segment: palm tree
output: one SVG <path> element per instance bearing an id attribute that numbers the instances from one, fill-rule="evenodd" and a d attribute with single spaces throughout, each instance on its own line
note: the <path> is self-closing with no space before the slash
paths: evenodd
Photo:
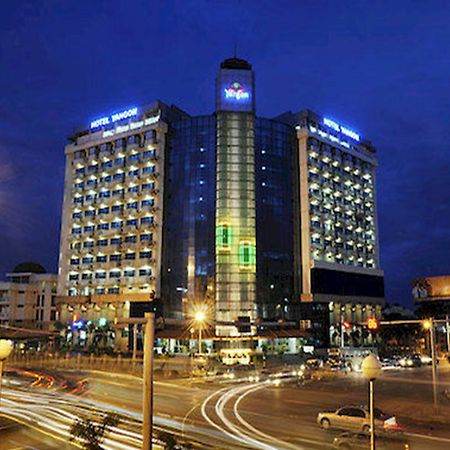
<path id="1" fill-rule="evenodd" d="M 73 423 L 70 430 L 71 440 L 80 440 L 82 445 L 85 450 L 103 450 L 102 443 L 106 434 L 110 432 L 111 428 L 115 427 L 119 424 L 120 420 L 119 416 L 113 413 L 107 413 L 102 419 L 101 423 L 94 422 L 88 417 L 79 418 Z"/>

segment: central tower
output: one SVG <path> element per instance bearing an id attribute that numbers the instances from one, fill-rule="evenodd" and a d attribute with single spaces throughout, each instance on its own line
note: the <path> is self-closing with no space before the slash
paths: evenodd
<path id="1" fill-rule="evenodd" d="M 255 196 L 255 106 L 254 73 L 250 64 L 243 59 L 234 58 L 223 61 L 216 77 L 216 114 L 217 118 L 216 133 L 216 270 L 215 278 L 216 284 L 216 335 L 221 336 L 231 336 L 251 333 L 250 325 L 237 328 L 232 324 L 236 321 L 243 323 L 253 321 L 256 317 L 256 219 Z"/>

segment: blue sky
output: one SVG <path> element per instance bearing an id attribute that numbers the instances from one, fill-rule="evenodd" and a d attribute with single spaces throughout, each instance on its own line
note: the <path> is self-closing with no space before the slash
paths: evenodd
<path id="1" fill-rule="evenodd" d="M 232 55 L 236 44 L 238 56 L 250 60 L 256 72 L 257 110 L 259 115 L 271 117 L 287 110 L 297 111 L 306 107 L 335 117 L 371 140 L 377 148 L 380 163 L 377 180 L 382 265 L 385 271 L 388 301 L 410 303 L 410 283 L 414 277 L 450 274 L 450 150 L 448 140 L 450 109 L 448 81 L 450 66 L 449 2 L 391 1 L 198 1 L 75 1 L 53 2 L 35 0 L 3 4 L 0 28 L 0 275 L 24 260 L 38 260 L 51 271 L 56 271 L 64 170 L 64 146 L 68 135 L 94 118 L 124 106 L 144 104 L 156 99 L 175 104 L 194 114 L 213 112 L 214 77 L 220 61 Z"/>

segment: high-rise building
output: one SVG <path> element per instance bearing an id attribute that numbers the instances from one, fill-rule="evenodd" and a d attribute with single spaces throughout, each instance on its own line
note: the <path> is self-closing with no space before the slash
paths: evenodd
<path id="1" fill-rule="evenodd" d="M 66 146 L 66 171 L 60 247 L 58 293 L 62 320 L 79 322 L 80 318 L 89 318 L 90 322 L 102 319 L 114 321 L 142 315 L 153 308 L 152 299 L 160 296 L 163 211 L 166 144 L 169 119 L 182 115 L 181 111 L 158 102 L 146 107 L 129 109 L 93 120 L 89 128 L 72 136 L 70 144 Z M 128 345 L 126 332 L 118 347 Z"/>
<path id="2" fill-rule="evenodd" d="M 120 322 L 156 308 L 166 319 L 181 320 L 191 317 L 194 306 L 206 305 L 218 340 L 237 337 L 257 339 L 261 322 L 276 324 L 287 321 L 310 320 L 322 344 L 338 344 L 343 320 L 358 324 L 378 313 L 383 301 L 383 274 L 379 267 L 375 189 L 376 149 L 351 129 L 306 110 L 296 114 L 286 113 L 273 118 L 264 118 L 256 116 L 255 74 L 247 60 L 233 58 L 223 61 L 216 76 L 214 114 L 194 116 L 159 101 L 149 107 L 130 109 L 94 120 L 89 128 L 74 135 L 66 149 L 67 162 L 60 258 L 59 293 L 63 321 L 81 317 Z M 125 326 L 121 346 L 127 345 L 127 331 Z"/>
<path id="3" fill-rule="evenodd" d="M 297 132 L 298 154 L 299 205 L 297 222 L 299 241 L 298 253 L 301 282 L 302 315 L 312 321 L 316 330 L 322 330 L 322 339 L 325 343 L 330 336 L 331 344 L 338 344 L 343 337 L 345 345 L 360 344 L 364 336 L 358 336 L 358 342 L 352 342 L 350 338 L 365 330 L 361 325 L 370 317 L 380 317 L 384 298 L 384 285 L 383 272 L 380 268 L 379 257 L 375 184 L 377 161 L 374 147 L 357 133 L 329 118 L 305 110 L 295 115 L 293 121 Z M 343 322 L 347 323 L 346 330 L 342 334 Z"/>

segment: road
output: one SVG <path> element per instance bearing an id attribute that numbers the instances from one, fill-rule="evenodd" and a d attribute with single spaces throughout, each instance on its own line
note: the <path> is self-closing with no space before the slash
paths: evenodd
<path id="1" fill-rule="evenodd" d="M 227 449 L 247 449 L 258 448 L 266 450 L 328 449 L 336 432 L 324 432 L 314 422 L 318 411 L 348 404 L 361 404 L 366 402 L 367 384 L 359 374 L 351 374 L 327 380 L 298 383 L 296 376 L 287 375 L 274 384 L 275 379 L 247 382 L 214 379 L 207 381 L 177 380 L 155 382 L 155 423 L 158 430 L 169 430 L 181 440 L 202 443 L 204 448 Z M 66 373 L 52 374 L 33 386 L 25 380 L 19 384 L 6 386 L 2 411 L 27 423 L 34 420 L 39 428 L 67 440 L 70 424 L 79 416 L 88 414 L 99 417 L 106 409 L 122 413 L 122 422 L 108 437 L 106 448 L 113 450 L 139 448 L 141 419 L 141 381 L 136 377 L 96 372 L 80 374 Z M 381 409 L 395 414 L 403 425 L 413 450 L 450 449 L 450 406 L 443 406 L 438 415 L 433 412 L 431 401 L 430 368 L 385 372 L 382 379 L 376 382 L 376 403 Z M 447 373 L 440 377 L 443 386 L 450 381 Z M 66 388 L 63 393 L 58 383 Z M 42 446 L 32 448 L 55 448 Z"/>

